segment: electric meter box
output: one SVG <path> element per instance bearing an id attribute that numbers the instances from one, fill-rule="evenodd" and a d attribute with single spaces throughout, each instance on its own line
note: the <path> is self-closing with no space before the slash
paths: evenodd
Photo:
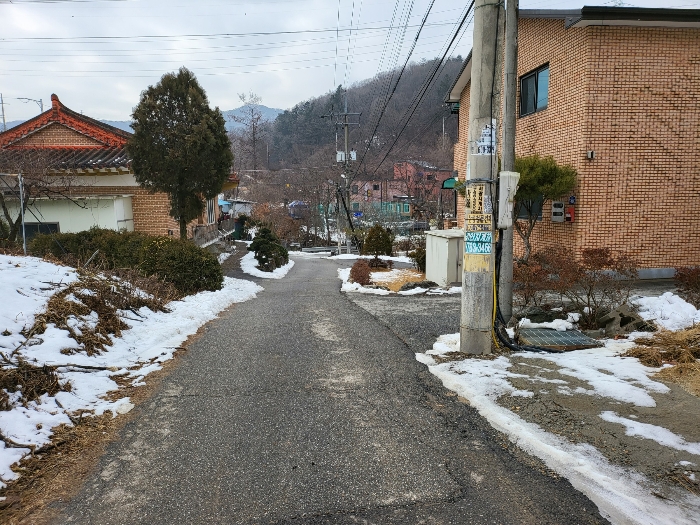
<path id="1" fill-rule="evenodd" d="M 434 282 L 441 286 L 448 286 L 453 283 L 461 283 L 463 269 L 464 241 L 465 235 L 462 229 L 450 229 L 448 230 L 435 230 L 426 232 L 426 279 Z"/>
<path id="2" fill-rule="evenodd" d="M 514 198 L 517 190 L 520 174 L 516 172 L 503 171 L 499 173 L 499 196 L 498 217 L 497 224 L 499 229 L 505 229 L 513 226 Z"/>
<path id="3" fill-rule="evenodd" d="M 553 201 L 552 203 L 551 222 L 565 222 L 564 205 L 563 201 Z"/>

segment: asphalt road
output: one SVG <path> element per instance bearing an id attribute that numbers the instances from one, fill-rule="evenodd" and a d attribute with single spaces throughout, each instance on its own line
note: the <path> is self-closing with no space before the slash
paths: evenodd
<path id="1" fill-rule="evenodd" d="M 279 523 L 576 524 L 605 523 L 594 505 L 565 481 L 546 474 L 537 464 L 508 449 L 502 436 L 494 432 L 472 408 L 456 400 L 416 359 L 408 344 L 422 346 L 445 328 L 426 314 L 414 326 L 411 315 L 392 316 L 389 298 L 375 302 L 375 316 L 340 293 L 336 270 L 343 262 L 299 259 L 287 278 L 261 282 L 266 289 L 257 299 L 235 306 L 207 327 L 150 401 L 143 403 L 76 498 L 66 504 L 55 524 L 248 524 Z"/>

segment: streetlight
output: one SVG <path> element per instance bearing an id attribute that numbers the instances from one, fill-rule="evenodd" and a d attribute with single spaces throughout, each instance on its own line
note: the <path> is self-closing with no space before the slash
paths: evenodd
<path id="1" fill-rule="evenodd" d="M 19 97 L 16 99 L 24 101 L 24 103 L 31 101 L 35 102 L 40 108 L 40 112 L 43 113 L 43 100 L 41 99 L 35 99 L 24 97 Z"/>
<path id="2" fill-rule="evenodd" d="M 19 186 L 20 196 L 20 210 L 22 227 L 23 247 L 24 255 L 27 256 L 26 232 L 25 228 L 24 211 L 23 188 L 23 178 L 21 172 L 20 173 L 14 174 L 0 173 L 0 177 L 1 176 L 17 177 Z"/>

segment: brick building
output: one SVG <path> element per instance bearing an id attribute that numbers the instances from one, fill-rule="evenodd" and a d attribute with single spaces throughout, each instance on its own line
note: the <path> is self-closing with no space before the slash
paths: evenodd
<path id="1" fill-rule="evenodd" d="M 62 104 L 56 95 L 51 95 L 52 108 L 26 122 L 0 134 L 0 173 L 15 174 L 21 170 L 29 180 L 33 172 L 41 181 L 36 200 L 30 206 L 25 217 L 28 236 L 40 231 L 76 232 L 97 226 L 119 230 L 140 231 L 156 235 L 179 235 L 179 226 L 169 215 L 170 205 L 168 197 L 165 193 L 151 193 L 136 182 L 125 148 L 129 133 L 73 111 Z M 218 208 L 212 198 L 203 217 L 188 226 L 188 235 L 193 236 L 200 229 L 216 223 Z M 15 189 L 8 186 L 16 184 L 16 178 L 4 177 L 1 190 L 13 216 L 20 212 Z"/>
<path id="2" fill-rule="evenodd" d="M 365 215 L 392 216 L 397 220 L 416 219 L 424 221 L 435 218 L 440 214 L 440 194 L 443 181 L 453 177 L 452 170 L 438 168 L 421 161 L 406 160 L 394 163 L 389 178 L 370 180 L 354 180 L 351 186 L 350 198 L 353 211 L 362 211 Z M 446 203 L 449 212 L 454 211 L 450 194 Z"/>
<path id="3" fill-rule="evenodd" d="M 551 222 L 551 201 L 544 204 L 542 221 L 534 228 L 532 244 L 535 251 L 554 246 L 563 248 L 576 257 L 586 248 L 605 247 L 630 256 L 639 264 L 641 277 L 672 276 L 674 267 L 700 264 L 700 215 L 694 210 L 700 196 L 700 10 L 588 7 L 573 11 L 520 10 L 519 14 L 516 155 L 553 156 L 559 164 L 570 164 L 578 171 L 578 184 L 574 194 L 561 196 L 567 208 L 572 200 L 573 221 Z M 453 159 L 461 180 L 466 176 L 471 60 L 470 54 L 446 101 L 459 104 L 459 136 Z M 459 205 L 459 225 L 463 224 L 464 202 Z"/>

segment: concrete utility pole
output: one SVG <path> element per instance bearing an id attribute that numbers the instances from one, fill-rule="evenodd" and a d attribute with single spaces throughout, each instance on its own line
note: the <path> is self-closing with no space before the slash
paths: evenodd
<path id="1" fill-rule="evenodd" d="M 519 0 L 507 0 L 506 11 L 505 46 L 505 75 L 503 129 L 502 156 L 502 171 L 515 172 L 515 142 L 516 120 L 517 62 L 517 52 L 518 18 Z M 499 283 L 499 306 L 503 317 L 506 323 L 510 321 L 512 314 L 513 284 L 513 226 L 501 230 L 502 244 Z"/>
<path id="2" fill-rule="evenodd" d="M 6 125 L 4 109 L 4 102 L 1 92 L 0 94 L 0 106 L 2 114 L 3 130 L 3 132 L 7 130 Z"/>
<path id="3" fill-rule="evenodd" d="M 496 239 L 494 220 L 495 182 L 497 174 L 497 150 L 496 137 L 501 85 L 501 55 L 499 48 L 500 27 L 503 21 L 501 4 L 490 0 L 476 0 L 475 6 L 470 97 L 469 134 L 467 157 L 465 233 L 465 244 L 462 303 L 460 329 L 460 352 L 472 354 L 490 354 L 493 320 L 495 252 L 494 245 Z"/>
<path id="4" fill-rule="evenodd" d="M 336 191 L 338 208 L 337 211 L 337 221 L 336 225 L 338 233 L 340 233 L 340 204 L 342 203 L 345 210 L 349 228 L 354 232 L 354 228 L 349 210 L 350 194 L 350 174 L 349 163 L 356 160 L 356 154 L 355 150 L 349 150 L 349 126 L 354 125 L 359 125 L 359 122 L 351 122 L 349 117 L 354 116 L 360 117 L 361 113 L 352 113 L 348 112 L 347 101 L 347 89 L 345 95 L 344 112 L 337 114 L 332 111 L 327 115 L 322 115 L 321 118 L 342 118 L 342 121 L 336 121 L 336 162 L 342 164 L 343 170 L 341 177 L 344 181 L 342 190 L 340 184 L 336 183 Z M 337 126 L 343 126 L 344 132 L 344 150 L 338 150 L 338 139 Z M 340 237 L 338 234 L 338 242 L 339 254 L 341 248 Z"/>

